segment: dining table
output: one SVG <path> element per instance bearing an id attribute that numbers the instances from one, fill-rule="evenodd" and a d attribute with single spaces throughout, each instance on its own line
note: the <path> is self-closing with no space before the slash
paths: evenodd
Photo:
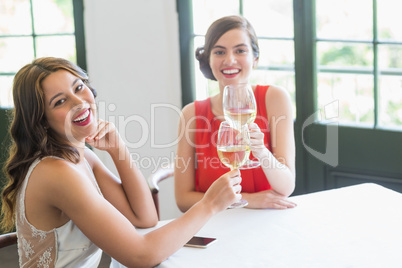
<path id="1" fill-rule="evenodd" d="M 232 267 L 275 267 L 318 267 L 323 268 L 338 267 L 402 267 L 402 194 L 374 183 L 365 183 L 356 185 L 289 197 L 297 206 L 291 209 L 280 210 L 276 209 L 252 209 L 246 208 L 228 209 L 212 217 L 196 235 L 200 236 L 216 238 L 216 242 L 206 248 L 183 247 L 157 266 L 163 268 Z M 172 220 L 162 220 L 155 227 L 147 229 L 137 229 L 140 233 L 145 234 L 170 222 Z M 112 260 L 112 267 L 123 267 L 114 260 Z"/>

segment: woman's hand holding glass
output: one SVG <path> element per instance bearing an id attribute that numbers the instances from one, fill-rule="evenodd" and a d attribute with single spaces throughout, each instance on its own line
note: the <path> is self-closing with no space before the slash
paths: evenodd
<path id="1" fill-rule="evenodd" d="M 241 190 L 241 178 L 239 170 L 233 170 L 228 172 L 223 175 L 212 184 L 208 189 L 203 197 L 202 202 L 208 202 L 211 207 L 216 209 L 216 211 L 220 211 L 226 209 L 231 204 L 241 199 L 242 195 L 240 194 Z"/>
<path id="2" fill-rule="evenodd" d="M 217 145 L 218 156 L 223 164 L 228 167 L 232 170 L 236 170 L 240 167 L 247 161 L 250 154 L 250 141 L 248 136 L 249 134 L 248 130 L 247 125 L 241 126 L 240 129 L 236 128 L 225 121 L 221 123 L 218 134 Z M 245 207 L 248 204 L 246 200 L 240 199 L 239 201 L 228 207 L 231 208 Z M 241 189 L 240 187 L 239 193 Z"/>
<path id="3" fill-rule="evenodd" d="M 261 162 L 262 159 L 268 157 L 270 153 L 264 143 L 264 133 L 262 133 L 259 127 L 256 123 L 252 123 L 248 125 L 250 138 L 250 148 L 253 155 L 255 157 Z"/>
<path id="4" fill-rule="evenodd" d="M 224 88 L 223 99 L 223 106 L 224 114 L 226 121 L 238 129 L 249 124 L 253 123 L 256 117 L 257 109 L 256 102 L 253 91 L 251 85 L 244 83 L 228 85 Z M 247 159 L 239 169 L 245 169 L 258 167 L 261 163 Z"/>

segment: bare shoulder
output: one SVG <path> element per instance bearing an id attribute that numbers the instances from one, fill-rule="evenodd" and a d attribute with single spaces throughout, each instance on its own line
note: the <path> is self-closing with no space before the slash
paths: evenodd
<path id="1" fill-rule="evenodd" d="M 83 171 L 82 164 L 75 164 L 67 160 L 52 158 L 46 158 L 41 161 L 34 170 L 30 178 L 28 188 L 29 186 L 32 192 L 36 192 L 35 196 L 40 198 L 44 203 L 57 208 L 63 211 L 68 207 L 85 203 L 85 198 L 92 194 L 92 192 L 97 193 L 87 174 Z"/>
<path id="2" fill-rule="evenodd" d="M 50 193 L 46 197 L 51 198 L 48 203 L 55 203 L 55 200 L 68 197 L 70 198 L 70 195 L 74 195 L 79 192 L 85 192 L 87 187 L 91 187 L 91 182 L 88 178 L 88 174 L 83 171 L 84 169 L 82 164 L 76 164 L 64 159 L 52 158 L 45 158 L 36 166 L 31 175 L 29 182 L 34 189 L 40 189 L 40 192 Z"/>
<path id="3" fill-rule="evenodd" d="M 195 103 L 193 102 L 188 104 L 184 107 L 183 106 L 182 113 L 182 117 L 187 120 L 194 116 L 195 116 Z"/>
<path id="4" fill-rule="evenodd" d="M 268 117 L 275 116 L 288 115 L 292 115 L 292 105 L 291 98 L 289 93 L 285 88 L 273 85 L 268 88 L 266 95 L 266 105 L 267 113 Z"/>
<path id="5" fill-rule="evenodd" d="M 46 171 L 45 178 L 46 174 L 51 175 L 55 173 L 62 173 L 59 171 L 65 171 L 70 169 L 72 163 L 69 161 L 64 159 L 51 157 L 48 157 L 40 161 L 35 169 L 39 171 Z"/>
<path id="6" fill-rule="evenodd" d="M 179 135 L 181 135 L 183 130 L 187 132 L 189 128 L 194 129 L 196 125 L 195 120 L 195 106 L 194 102 L 189 104 L 188 104 L 183 108 L 180 116 L 179 129 Z"/>
<path id="7" fill-rule="evenodd" d="M 67 160 L 62 159 L 58 158 L 53 158 L 49 157 L 42 160 L 36 167 L 32 173 L 31 177 L 36 181 L 43 183 L 49 186 L 54 186 L 72 177 L 71 175 L 76 174 L 75 164 Z"/>
<path id="8" fill-rule="evenodd" d="M 269 101 L 275 100 L 276 101 L 290 101 L 290 95 L 288 91 L 284 88 L 279 86 L 273 85 L 268 88 L 266 95 L 266 100 Z"/>
<path id="9" fill-rule="evenodd" d="M 190 148 L 186 145 L 189 145 L 189 140 L 194 143 L 195 135 L 195 134 L 193 130 L 196 128 L 195 111 L 195 103 L 193 102 L 191 103 L 186 105 L 182 110 L 178 127 L 178 137 L 179 141 L 178 146 L 177 153 L 180 154 L 183 152 L 183 146 L 186 148 Z"/>
<path id="10" fill-rule="evenodd" d="M 50 205 L 54 205 L 58 199 L 64 198 L 66 194 L 73 193 L 78 188 L 82 186 L 81 182 L 84 175 L 78 171 L 75 164 L 67 160 L 56 158 L 46 158 L 39 162 L 30 175 L 27 191 L 32 193 L 32 195 Z"/>

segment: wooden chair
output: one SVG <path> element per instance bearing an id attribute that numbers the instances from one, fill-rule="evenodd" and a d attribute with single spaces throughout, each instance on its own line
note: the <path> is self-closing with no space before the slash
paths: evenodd
<path id="1" fill-rule="evenodd" d="M 160 168 L 153 174 L 148 177 L 147 181 L 150 188 L 157 212 L 158 216 L 158 219 L 160 219 L 159 204 L 159 200 L 158 196 L 159 190 L 159 186 L 158 184 L 162 181 L 169 178 L 173 178 L 174 174 L 174 163 L 171 163 L 169 166 Z"/>
<path id="2" fill-rule="evenodd" d="M 0 235 L 0 249 L 14 244 L 17 244 L 17 236 L 16 232 L 10 232 L 12 233 L 8 233 Z"/>
<path id="3" fill-rule="evenodd" d="M 9 267 L 19 267 L 19 260 L 17 246 L 17 236 L 16 232 L 10 232 L 12 233 L 7 233 L 0 235 L 0 267 L 8 268 Z"/>

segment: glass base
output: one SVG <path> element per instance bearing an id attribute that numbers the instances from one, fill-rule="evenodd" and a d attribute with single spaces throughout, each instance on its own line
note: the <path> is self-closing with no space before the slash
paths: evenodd
<path id="1" fill-rule="evenodd" d="M 241 208 L 248 205 L 248 202 L 246 200 L 242 199 L 239 200 L 239 201 L 232 204 L 227 208 L 231 209 L 236 208 Z"/>
<path id="2" fill-rule="evenodd" d="M 259 161 L 248 160 L 247 162 L 240 167 L 239 168 L 240 170 L 245 169 L 250 169 L 255 168 L 261 165 Z"/>

